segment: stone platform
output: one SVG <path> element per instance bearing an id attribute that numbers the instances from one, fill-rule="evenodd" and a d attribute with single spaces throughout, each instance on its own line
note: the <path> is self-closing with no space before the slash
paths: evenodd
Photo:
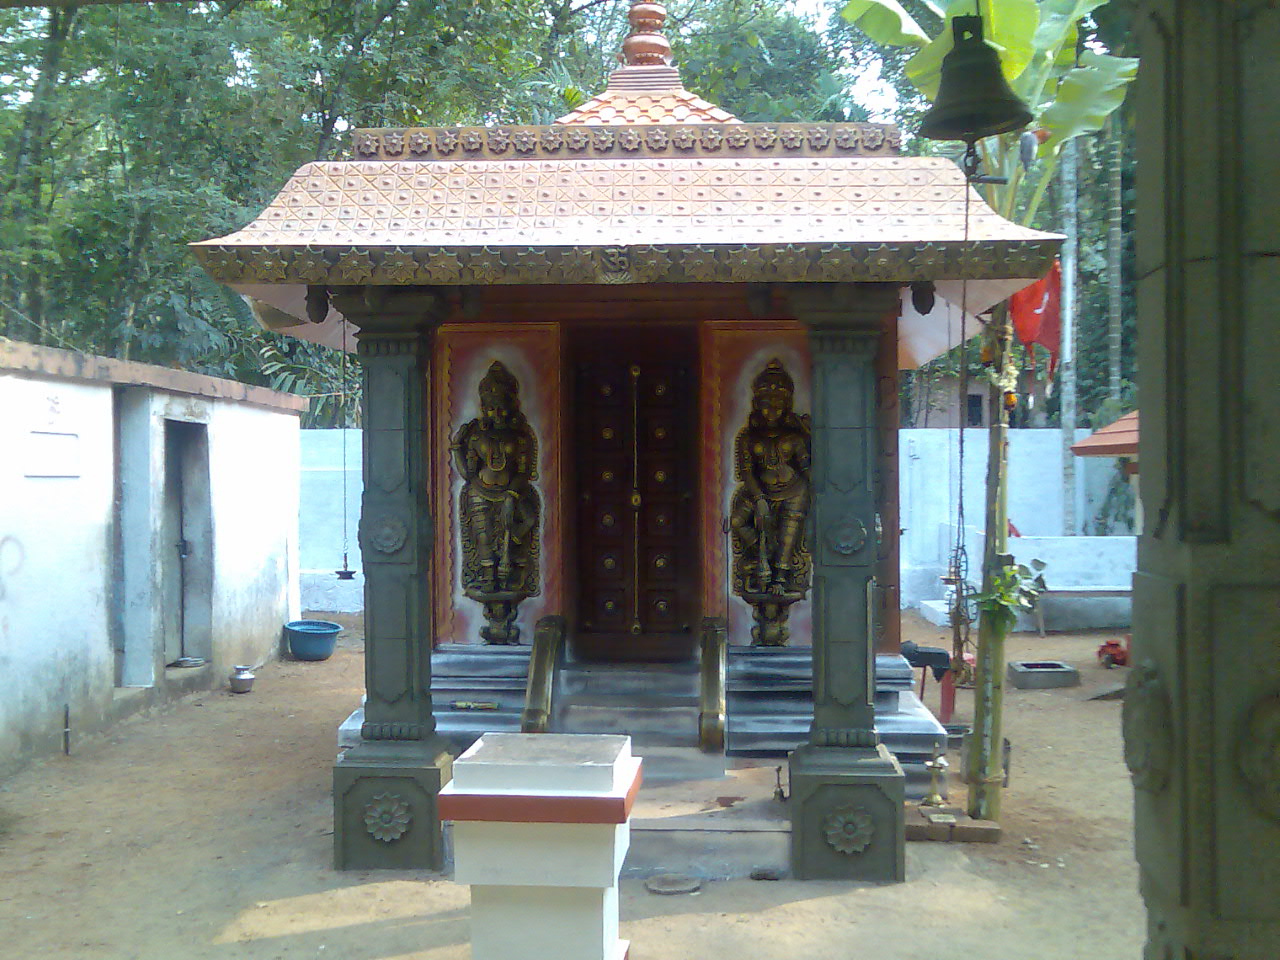
<path id="1" fill-rule="evenodd" d="M 813 714 L 811 653 L 808 648 L 730 647 L 728 653 L 726 751 L 730 757 L 784 758 L 806 741 Z M 898 759 L 906 776 L 907 798 L 923 798 L 929 787 L 929 775 L 923 764 L 946 749 L 947 732 L 914 693 L 914 672 L 903 657 L 895 655 L 876 656 L 875 716 L 880 739 Z"/>
<path id="2" fill-rule="evenodd" d="M 724 775 L 726 756 L 784 761 L 788 753 L 806 741 L 812 716 L 811 654 L 808 648 L 730 647 L 728 657 L 726 755 L 698 752 L 698 664 L 563 664 L 557 674 L 551 730 L 557 732 L 630 735 L 637 749 L 653 756 L 645 771 L 647 781 Z M 483 732 L 518 732 L 524 701 L 530 646 L 449 645 L 439 646 L 433 659 L 432 689 L 438 733 L 459 754 Z M 946 747 L 946 732 L 914 692 L 914 673 L 903 657 L 881 655 L 876 658 L 876 724 L 882 740 L 903 766 L 908 799 L 920 799 L 928 790 L 929 778 L 923 764 Z M 339 728 L 339 751 L 358 745 L 364 710 L 358 708 Z"/>

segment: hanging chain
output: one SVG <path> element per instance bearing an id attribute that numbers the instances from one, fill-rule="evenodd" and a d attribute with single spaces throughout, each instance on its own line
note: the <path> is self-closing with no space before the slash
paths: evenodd
<path id="1" fill-rule="evenodd" d="M 348 496 L 348 453 L 347 432 L 349 421 L 347 406 L 348 393 L 347 372 L 347 325 L 345 317 L 341 322 L 342 341 L 340 359 L 340 375 L 339 408 L 342 431 L 340 435 L 342 448 L 342 572 L 349 571 Z"/>
<path id="2" fill-rule="evenodd" d="M 967 354 L 967 279 L 962 279 L 960 329 L 959 414 L 957 504 L 957 524 L 955 544 L 949 564 L 948 575 L 953 581 L 953 598 L 950 613 L 953 639 L 952 662 L 953 669 L 959 676 L 965 673 L 964 654 L 970 643 L 970 619 L 968 611 L 969 569 L 966 544 L 965 490 L 965 432 L 969 399 L 969 370 Z M 977 175 L 978 157 L 974 144 L 970 143 L 966 150 L 963 166 L 966 178 L 964 200 L 964 241 L 966 248 L 969 240 L 971 195 L 973 191 L 972 182 Z"/>

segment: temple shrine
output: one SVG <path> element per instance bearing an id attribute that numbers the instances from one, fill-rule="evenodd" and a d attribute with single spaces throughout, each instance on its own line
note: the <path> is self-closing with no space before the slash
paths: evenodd
<path id="1" fill-rule="evenodd" d="M 989 208 L 950 159 L 902 156 L 894 126 L 850 123 L 744 123 L 685 89 L 662 31 L 663 6 L 635 2 L 622 64 L 604 92 L 551 125 L 353 131 L 351 160 L 304 164 L 252 224 L 193 248 L 209 273 L 251 300 L 267 329 L 358 353 L 364 372 L 364 489 L 360 530 L 366 601 L 366 697 L 357 737 L 335 766 L 335 850 L 339 867 L 437 867 L 443 857 L 435 798 L 461 745 L 484 730 L 626 733 L 640 706 L 661 709 L 672 738 L 713 754 L 790 756 L 793 871 L 800 877 L 902 879 L 902 806 L 912 771 L 932 755 L 944 731 L 916 699 L 898 644 L 897 372 L 935 358 L 978 330 L 977 316 L 1046 272 L 1061 238 L 1011 224 Z M 406 830 L 368 828 L 392 806 Z"/>

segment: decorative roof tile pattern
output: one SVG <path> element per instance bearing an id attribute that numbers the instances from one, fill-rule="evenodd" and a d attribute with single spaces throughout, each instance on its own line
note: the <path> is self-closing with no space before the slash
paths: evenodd
<path id="1" fill-rule="evenodd" d="M 661 3 L 635 2 L 628 15 L 633 30 L 623 45 L 624 66 L 612 73 L 605 93 L 593 98 L 558 120 L 556 124 L 602 124 L 606 125 L 659 124 L 740 123 L 732 114 L 686 90 L 676 69 L 670 65 L 670 44 L 662 33 L 667 11 Z"/>
<path id="2" fill-rule="evenodd" d="M 643 91 L 610 88 L 557 120 L 557 124 L 599 124 L 614 125 L 637 124 L 713 124 L 740 123 L 738 119 L 728 112 L 677 85 L 674 89 Z"/>
<path id="3" fill-rule="evenodd" d="M 899 156 L 901 144 L 900 131 L 892 124 L 848 123 L 716 124 L 625 125 L 579 124 L 445 128 L 386 128 L 353 130 L 351 139 L 353 155 L 358 160 L 408 160 L 428 162 L 444 159 L 523 159 L 682 157 L 835 156 Z"/>
<path id="4" fill-rule="evenodd" d="M 940 158 L 772 157 L 730 158 L 494 160 L 419 162 L 360 161 L 313 163 L 302 166 L 262 215 L 234 235 L 197 244 L 197 248 L 279 247 L 520 247 L 623 246 L 664 244 L 917 244 L 998 241 L 1033 242 L 1057 238 L 1007 222 L 973 192 L 954 163 Z"/>

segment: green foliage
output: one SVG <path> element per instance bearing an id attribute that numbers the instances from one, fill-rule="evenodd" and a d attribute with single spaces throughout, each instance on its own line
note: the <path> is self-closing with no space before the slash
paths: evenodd
<path id="1" fill-rule="evenodd" d="M 337 353 L 265 334 L 240 298 L 210 280 L 187 252 L 188 242 L 231 233 L 252 219 L 301 163 L 343 155 L 347 129 L 362 126 L 552 121 L 603 88 L 626 30 L 627 0 L 351 0 L 297 0 L 257 3 L 224 0 L 189 4 L 130 4 L 0 10 L 0 335 L 263 383 L 314 395 L 313 422 L 350 423 L 355 391 L 336 388 L 344 375 Z M 689 87 L 747 119 L 858 119 L 866 114 L 851 100 L 840 49 L 789 12 L 783 0 L 685 0 L 671 3 L 669 31 Z"/>
<path id="2" fill-rule="evenodd" d="M 926 47 L 931 43 L 931 39 L 897 0 L 850 0 L 843 9 L 843 16 L 852 23 L 857 23 L 870 39 L 876 43 L 892 46 Z"/>
<path id="3" fill-rule="evenodd" d="M 1078 396 L 1087 419 L 1096 419 L 1108 397 L 1106 233 L 1108 195 L 1099 130 L 1120 111 L 1138 67 L 1137 60 L 1114 54 L 1125 51 L 1131 2 L 1123 0 L 981 0 L 987 38 L 1000 50 L 1004 70 L 1015 92 L 1031 106 L 1039 132 L 1036 163 L 1028 170 L 1019 160 L 1019 136 L 994 137 L 980 145 L 988 172 L 1008 180 L 1007 185 L 986 187 L 992 205 L 1006 217 L 1042 229 L 1057 229 L 1051 205 L 1043 202 L 1052 195 L 1061 145 L 1074 138 L 1081 145 L 1079 267 L 1076 373 Z M 870 36 L 912 54 L 904 72 L 929 96 L 936 90 L 937 69 L 950 46 L 950 32 L 934 10 L 924 12 L 935 21 L 927 31 L 916 18 L 895 32 L 908 10 L 892 0 L 856 0 L 844 6 L 844 16 Z M 1122 376 L 1129 383 L 1134 377 L 1132 282 L 1124 281 Z M 931 365 L 913 376 L 921 396 L 931 393 L 947 373 Z M 945 17 L 973 11 L 972 0 L 957 0 L 946 7 Z M 1133 277 L 1131 244 L 1126 241 L 1123 257 L 1126 277 Z M 1057 397 L 1050 397 L 1045 409 L 1051 419 L 1057 415 Z M 1126 180 L 1131 191 L 1132 156 L 1125 159 Z M 916 33 L 932 34 L 935 38 L 921 47 Z M 1120 405 L 1132 410 L 1131 388 Z M 1035 376 L 1043 376 L 1047 365 L 1040 362 Z M 1124 236 L 1132 235 L 1126 212 Z"/>
<path id="4" fill-rule="evenodd" d="M 259 349 L 261 368 L 271 388 L 310 397 L 310 405 L 302 420 L 303 428 L 348 428 L 360 426 L 361 381 L 358 364 L 349 359 L 344 362 L 339 354 L 318 345 L 297 339 L 264 334 L 265 341 Z"/>
<path id="5" fill-rule="evenodd" d="M 984 20 L 985 38 L 1000 52 L 1003 70 L 1015 93 L 1026 102 L 1048 139 L 1040 151 L 1042 161 L 1035 186 L 1029 191 L 1021 188 L 1025 168 L 1020 162 L 1020 134 L 1008 134 L 983 141 L 983 152 L 989 172 L 1007 183 L 987 186 L 988 197 L 995 209 L 1006 217 L 1029 225 L 1034 223 L 1042 198 L 1053 178 L 1060 148 L 1066 140 L 1097 129 L 1122 104 L 1126 89 L 1136 73 L 1137 61 L 1091 51 L 1077 58 L 1080 21 L 1101 4 L 1094 0 L 982 0 L 978 4 Z M 873 37 L 888 37 L 884 19 L 907 17 L 911 22 L 902 26 L 898 42 L 882 39 L 886 43 L 920 48 L 906 65 L 906 74 L 927 98 L 935 95 L 942 61 L 953 45 L 950 19 L 973 12 L 972 0 L 950 0 L 945 18 L 927 45 L 920 47 L 915 35 L 926 33 L 895 0 L 853 0 L 844 7 L 844 16 Z"/>
<path id="6" fill-rule="evenodd" d="M 1058 86 L 1054 101 L 1041 113 L 1039 125 L 1048 135 L 1039 148 L 1040 157 L 1047 157 L 1057 153 L 1065 142 L 1083 134 L 1101 130 L 1107 119 L 1123 103 L 1128 85 L 1136 76 L 1138 65 L 1137 59 L 1116 57 L 1091 51 L 1080 53 L 1079 64 L 1067 70 Z"/>
<path id="7" fill-rule="evenodd" d="M 1040 595 L 1046 588 L 1043 572 L 1048 565 L 1038 559 L 1033 559 L 1029 565 L 1014 564 L 1008 556 L 992 575 L 990 590 L 972 592 L 970 598 L 982 613 L 991 617 L 998 631 L 1003 635 L 1012 631 L 1020 612 L 1029 612 L 1034 609 Z"/>

